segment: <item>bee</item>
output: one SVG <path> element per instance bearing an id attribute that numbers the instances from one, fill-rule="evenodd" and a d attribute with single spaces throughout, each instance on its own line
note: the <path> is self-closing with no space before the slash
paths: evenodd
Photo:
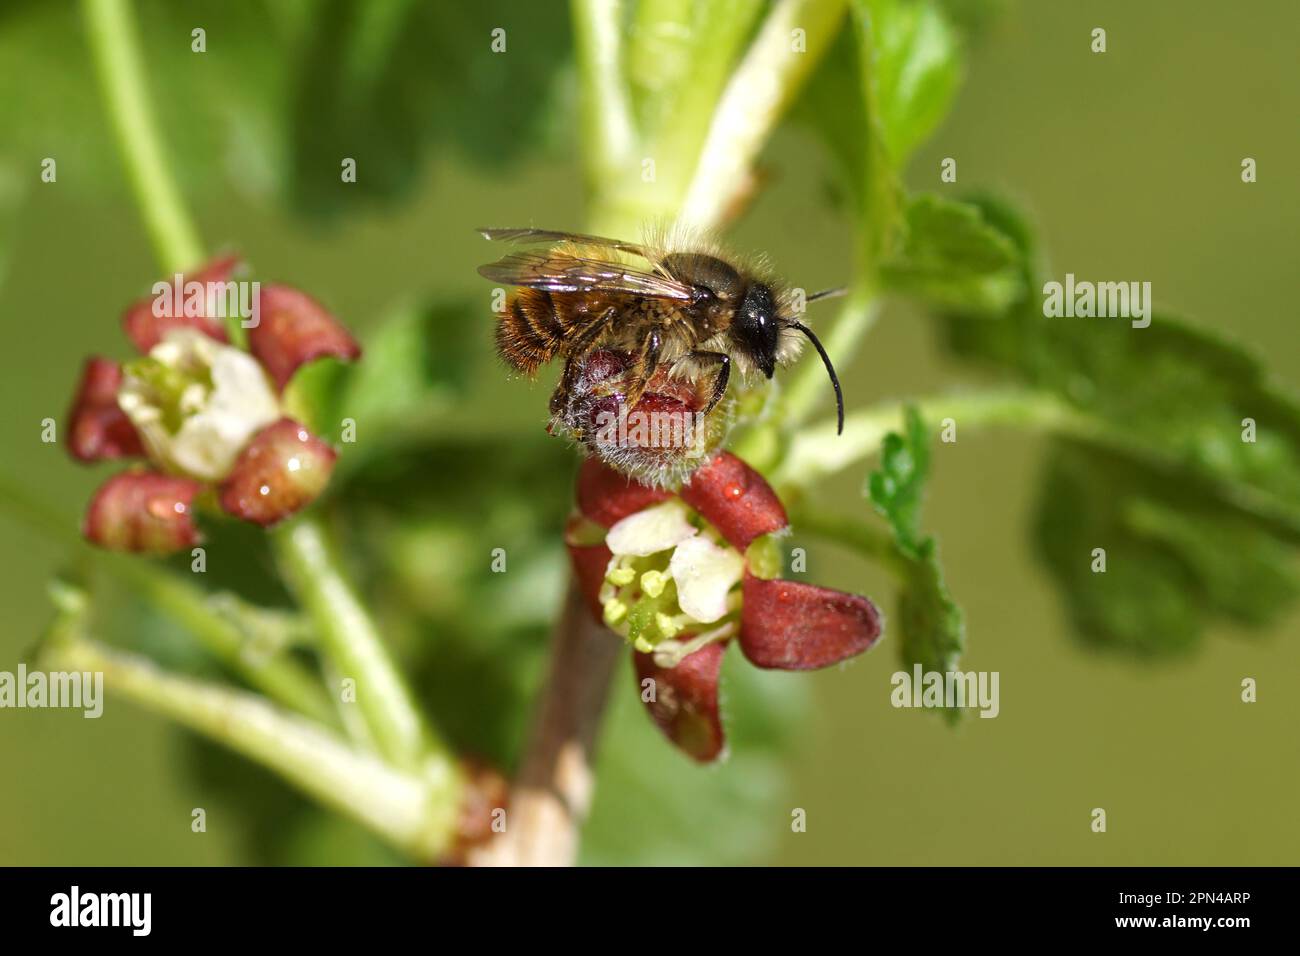
<path id="1" fill-rule="evenodd" d="M 797 356 L 804 336 L 812 343 L 826 368 L 836 399 L 839 431 L 843 428 L 844 408 L 841 387 L 829 356 L 812 330 L 799 321 L 794 293 L 762 262 L 745 263 L 713 244 L 688 238 L 642 244 L 567 232 L 523 228 L 479 230 L 486 240 L 548 245 L 543 251 L 517 251 L 478 269 L 483 278 L 519 289 L 510 296 L 496 329 L 497 351 L 509 366 L 530 376 L 549 361 L 562 358 L 566 364 L 550 406 L 556 413 L 580 379 L 586 358 L 599 350 L 626 356 L 628 365 L 622 402 L 635 407 L 650 383 L 668 377 L 695 380 L 712 375 L 702 413 L 709 414 L 724 397 L 734 369 L 742 376 L 759 373 L 768 379 Z M 806 297 L 809 303 L 844 292 L 832 288 Z"/>

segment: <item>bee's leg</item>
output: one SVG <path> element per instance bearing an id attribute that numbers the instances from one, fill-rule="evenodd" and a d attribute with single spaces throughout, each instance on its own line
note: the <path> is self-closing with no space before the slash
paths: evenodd
<path id="1" fill-rule="evenodd" d="M 658 369 L 662 338 L 660 331 L 656 329 L 649 334 L 633 367 L 623 404 L 630 411 L 642 397 L 650 381 Z"/>
<path id="2" fill-rule="evenodd" d="M 689 353 L 688 357 L 700 363 L 713 363 L 720 366 L 716 376 L 711 397 L 707 405 L 703 410 L 704 415 L 710 413 L 724 396 L 729 382 L 731 366 L 731 359 L 729 355 L 719 352 L 696 351 Z"/>
<path id="3" fill-rule="evenodd" d="M 605 330 L 608 321 L 613 315 L 615 310 L 607 309 L 598 319 L 579 331 L 572 341 L 566 344 L 567 357 L 561 378 L 551 398 L 550 409 L 553 416 L 561 413 L 566 402 L 571 395 L 582 373 L 589 347 L 596 341 Z"/>
<path id="4" fill-rule="evenodd" d="M 567 359 L 560 379 L 550 401 L 550 411 L 552 415 L 558 415 L 563 411 L 563 407 L 575 384 L 581 362 L 577 355 L 570 355 Z"/>

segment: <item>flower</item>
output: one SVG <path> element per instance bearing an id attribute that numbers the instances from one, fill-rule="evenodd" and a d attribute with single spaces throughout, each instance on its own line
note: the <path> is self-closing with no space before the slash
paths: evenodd
<path id="1" fill-rule="evenodd" d="M 632 645 L 636 675 L 651 717 L 667 737 L 696 761 L 711 762 L 724 754 L 725 740 L 718 704 L 719 673 L 726 645 L 735 638 L 747 660 L 759 667 L 792 670 L 820 669 L 864 652 L 880 638 L 883 616 L 868 598 L 775 577 L 780 564 L 774 537 L 788 530 L 788 517 L 776 493 L 760 474 L 731 453 L 722 452 L 697 469 L 676 493 L 630 480 L 593 457 L 584 461 L 577 483 L 577 511 L 566 530 L 566 542 L 581 591 L 592 613 Z"/>
<path id="2" fill-rule="evenodd" d="M 195 521 L 195 507 L 214 505 L 231 516 L 269 527 L 307 505 L 325 489 L 336 455 L 334 449 L 286 414 L 282 393 L 297 368 L 327 354 L 347 361 L 359 357 L 360 348 L 338 321 L 306 294 L 281 285 L 254 286 L 257 321 L 249 328 L 249 352 L 231 345 L 218 315 L 216 295 L 231 295 L 239 260 L 232 256 L 213 261 L 176 287 L 203 290 L 203 295 L 182 303 L 154 296 L 131 305 L 122 319 L 126 333 L 143 355 L 123 364 L 95 355 L 86 362 L 69 417 L 70 453 L 83 462 L 122 458 L 144 458 L 146 466 L 114 475 L 98 489 L 90 503 L 82 530 L 89 541 L 111 550 L 165 552 L 191 547 L 202 539 Z"/>
<path id="3" fill-rule="evenodd" d="M 201 332 L 184 327 L 169 331 L 145 358 L 127 364 L 114 400 L 136 429 L 150 459 L 167 470 L 207 481 L 218 481 L 229 472 L 239 453 L 256 432 L 280 418 L 280 402 L 261 366 L 245 351 L 221 344 Z"/>

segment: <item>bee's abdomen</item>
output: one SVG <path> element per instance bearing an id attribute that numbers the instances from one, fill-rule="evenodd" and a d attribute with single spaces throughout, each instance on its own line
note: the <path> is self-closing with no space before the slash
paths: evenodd
<path id="1" fill-rule="evenodd" d="M 497 349 L 503 360 L 516 369 L 531 375 L 542 365 L 551 360 L 559 351 L 565 339 L 567 325 L 550 293 L 543 290 L 524 289 L 510 297 L 506 311 L 499 321 L 496 332 Z"/>

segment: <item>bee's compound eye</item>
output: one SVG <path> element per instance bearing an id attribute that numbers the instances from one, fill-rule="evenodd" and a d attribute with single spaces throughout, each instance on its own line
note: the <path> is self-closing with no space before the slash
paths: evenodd
<path id="1" fill-rule="evenodd" d="M 749 356 L 766 377 L 771 378 L 775 370 L 776 356 L 779 339 L 779 327 L 775 297 L 770 287 L 763 283 L 755 282 L 748 286 L 733 319 L 732 334 L 738 346 L 746 351 Z"/>

